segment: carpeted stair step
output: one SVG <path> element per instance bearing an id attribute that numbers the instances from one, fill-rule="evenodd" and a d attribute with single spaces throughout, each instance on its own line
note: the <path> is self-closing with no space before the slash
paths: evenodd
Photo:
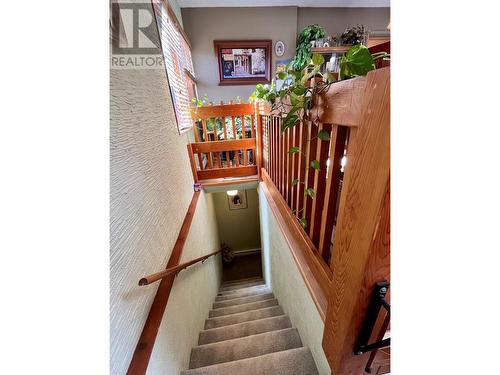
<path id="1" fill-rule="evenodd" d="M 222 301 L 237 298 L 245 297 L 247 296 L 263 294 L 270 293 L 271 291 L 267 286 L 263 286 L 258 288 L 237 290 L 236 292 L 232 293 L 224 294 L 216 296 L 215 302 Z"/>
<path id="2" fill-rule="evenodd" d="M 198 345 L 202 345 L 211 343 L 243 337 L 271 331 L 283 329 L 292 327 L 290 319 L 286 314 L 278 316 L 251 321 L 201 331 L 199 337 Z"/>
<path id="3" fill-rule="evenodd" d="M 232 290 L 244 288 L 252 286 L 262 285 L 266 285 L 265 284 L 264 280 L 257 280 L 259 281 L 248 282 L 240 284 L 231 285 L 227 286 L 222 286 L 219 288 L 219 292 L 229 291 Z"/>
<path id="4" fill-rule="evenodd" d="M 312 354 L 308 348 L 302 347 L 268 354 L 256 357 L 249 358 L 190 370 L 182 371 L 180 375 L 252 375 L 256 374 L 263 375 L 317 375 L 318 373 Z"/>
<path id="5" fill-rule="evenodd" d="M 269 299 L 266 300 L 237 305 L 215 309 L 209 311 L 209 318 L 217 317 L 232 314 L 239 313 L 247 311 L 255 310 L 264 308 L 278 305 L 277 299 Z"/>
<path id="6" fill-rule="evenodd" d="M 283 315 L 284 313 L 280 305 L 271 307 L 234 314 L 206 319 L 204 328 L 205 330 L 224 326 L 228 325 L 241 323 L 254 320 L 261 319 L 274 316 Z"/>
<path id="7" fill-rule="evenodd" d="M 223 307 L 227 307 L 247 303 L 260 301 L 268 299 L 274 298 L 273 293 L 269 292 L 268 293 L 264 293 L 247 296 L 243 297 L 235 298 L 219 301 L 215 301 L 213 304 L 213 309 L 215 309 Z"/>
<path id="8" fill-rule="evenodd" d="M 302 343 L 300 337 L 296 328 L 287 328 L 282 330 L 268 332 L 220 342 L 203 345 L 192 348 L 189 367 L 190 369 L 208 366 L 215 364 L 239 360 L 241 359 L 254 357 L 270 353 L 301 347 Z"/>
<path id="9" fill-rule="evenodd" d="M 227 291 L 219 292 L 218 292 L 217 296 L 228 296 L 243 293 L 255 291 L 258 291 L 264 289 L 268 289 L 268 286 L 265 284 L 262 285 L 252 286 L 244 288 L 236 289 Z"/>
<path id="10" fill-rule="evenodd" d="M 226 286 L 230 285 L 241 284 L 249 282 L 258 281 L 262 280 L 264 279 L 260 276 L 256 276 L 258 277 L 254 277 L 241 279 L 226 281 L 221 284 L 221 286 Z"/>

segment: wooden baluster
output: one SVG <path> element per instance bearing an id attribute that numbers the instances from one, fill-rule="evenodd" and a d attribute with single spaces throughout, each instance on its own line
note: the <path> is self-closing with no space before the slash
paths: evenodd
<path id="1" fill-rule="evenodd" d="M 327 177 L 327 181 L 321 222 L 318 251 L 328 264 L 331 256 L 330 252 L 331 242 L 335 220 L 335 215 L 336 207 L 339 197 L 339 192 L 341 173 L 341 160 L 343 156 L 345 144 L 348 136 L 348 128 L 341 126 L 335 126 L 332 132 L 329 155 L 330 163 Z"/>
<path id="2" fill-rule="evenodd" d="M 309 230 L 309 234 L 315 246 L 319 247 L 319 241 L 321 224 L 321 220 L 325 195 L 326 181 L 326 173 L 329 148 L 330 143 L 327 141 L 323 141 L 318 139 L 317 146 L 316 160 L 318 160 L 320 164 L 320 170 L 315 171 L 314 188 L 316 193 L 315 198 L 313 201 L 311 219 L 311 224 Z M 325 130 L 330 136 L 332 126 L 329 124 L 319 124 L 318 131 Z"/>
<path id="3" fill-rule="evenodd" d="M 267 122 L 268 126 L 268 139 L 269 145 L 268 166 L 269 169 L 267 171 L 272 180 L 274 180 L 274 141 L 274 136 L 273 119 L 270 115 Z"/>
<path id="4" fill-rule="evenodd" d="M 279 143 L 280 135 L 277 116 L 274 116 L 274 123 L 275 143 L 275 179 L 274 181 L 275 185 L 278 189 L 279 191 L 279 161 L 280 163 L 279 156 Z"/>
<path id="5" fill-rule="evenodd" d="M 194 122 L 193 130 L 195 142 L 200 142 L 199 137 L 198 125 L 198 121 L 196 119 Z"/>
<path id="6" fill-rule="evenodd" d="M 251 134 L 251 138 L 255 138 L 256 137 L 255 134 L 255 128 L 254 119 L 254 115 L 252 114 L 250 118 Z"/>
<path id="7" fill-rule="evenodd" d="M 281 130 L 280 118 L 278 116 L 276 120 L 277 122 L 278 144 L 277 153 L 278 151 L 278 163 L 277 167 L 278 177 L 278 183 L 277 187 L 280 192 L 281 196 L 283 196 L 283 168 L 284 170 L 283 161 L 283 138 Z"/>
<path id="8" fill-rule="evenodd" d="M 290 207 L 292 210 L 296 209 L 297 203 L 297 195 L 298 185 L 292 186 L 293 182 L 298 176 L 298 161 L 300 154 L 296 153 L 290 156 L 291 161 L 291 165 L 289 181 L 290 185 Z M 300 124 L 298 124 L 292 128 L 291 133 L 291 147 L 298 147 L 298 140 L 299 130 Z"/>
<path id="9" fill-rule="evenodd" d="M 207 128 L 206 119 L 202 119 L 202 126 L 203 136 L 203 140 L 204 142 L 208 141 Z"/>
<path id="10" fill-rule="evenodd" d="M 316 152 L 318 140 L 317 136 L 318 132 L 317 126 L 309 121 L 306 121 L 309 123 L 308 146 L 309 144 L 307 155 L 308 157 L 306 163 L 306 176 L 305 178 L 306 188 L 313 188 L 314 184 L 315 170 L 311 167 L 311 163 L 316 157 Z M 304 199 L 304 217 L 307 221 L 306 232 L 309 228 L 311 223 L 312 208 L 314 199 L 307 195 Z"/>
<path id="11" fill-rule="evenodd" d="M 298 170 L 297 179 L 300 181 L 297 185 L 297 198 L 296 209 L 297 213 L 296 216 L 301 218 L 305 215 L 303 210 L 305 197 L 304 196 L 305 185 L 304 184 L 306 180 L 308 143 L 307 140 L 308 139 L 310 123 L 299 123 L 299 140 L 298 145 L 300 152 L 298 155 L 298 164 L 297 168 Z"/>
<path id="12" fill-rule="evenodd" d="M 247 154 L 247 149 L 243 149 L 243 165 L 246 166 L 248 165 Z"/>
<path id="13" fill-rule="evenodd" d="M 288 152 L 290 143 L 290 130 L 288 127 L 283 133 L 284 143 L 283 141 L 284 147 L 283 151 L 284 159 L 284 174 L 283 178 L 285 179 L 283 181 L 284 197 L 289 207 L 290 205 L 290 197 L 289 188 L 290 184 L 289 180 L 290 160 L 290 156 Z"/>

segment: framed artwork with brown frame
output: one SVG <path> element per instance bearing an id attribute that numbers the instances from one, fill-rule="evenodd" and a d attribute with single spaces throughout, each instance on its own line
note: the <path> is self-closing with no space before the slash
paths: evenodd
<path id="1" fill-rule="evenodd" d="M 271 83 L 272 40 L 248 40 L 246 41 L 214 41 L 214 47 L 218 63 L 219 77 L 219 85 L 248 85 L 260 83 Z"/>

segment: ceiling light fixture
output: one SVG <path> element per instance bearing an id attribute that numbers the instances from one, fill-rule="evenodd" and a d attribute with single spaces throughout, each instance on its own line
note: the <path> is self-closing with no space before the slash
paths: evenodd
<path id="1" fill-rule="evenodd" d="M 229 190 L 226 192 L 228 196 L 236 196 L 238 194 L 238 190 Z"/>

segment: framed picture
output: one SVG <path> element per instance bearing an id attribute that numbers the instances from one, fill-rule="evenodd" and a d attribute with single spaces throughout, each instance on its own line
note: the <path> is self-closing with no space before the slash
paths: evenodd
<path id="1" fill-rule="evenodd" d="M 231 210 L 246 209 L 247 207 L 247 197 L 246 190 L 238 190 L 236 195 L 228 196 L 228 202 L 230 211 Z"/>
<path id="2" fill-rule="evenodd" d="M 255 40 L 253 41 L 214 41 L 214 47 L 218 63 L 219 77 L 219 85 L 248 85 L 260 83 L 270 83 L 271 79 L 271 64 L 272 44 L 272 40 Z"/>

